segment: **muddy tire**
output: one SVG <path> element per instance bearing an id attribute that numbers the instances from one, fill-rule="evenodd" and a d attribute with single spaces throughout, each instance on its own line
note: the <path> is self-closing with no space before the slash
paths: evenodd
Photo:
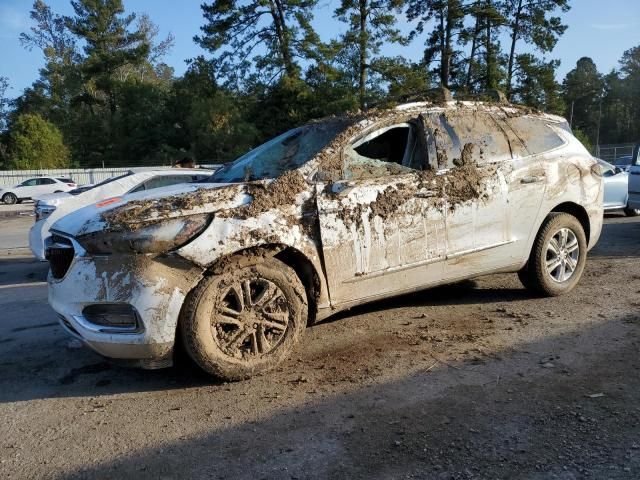
<path id="1" fill-rule="evenodd" d="M 220 274 L 204 278 L 187 298 L 181 320 L 181 331 L 187 353 L 206 372 L 229 381 L 245 379 L 272 369 L 289 356 L 306 328 L 308 313 L 307 298 L 305 288 L 293 269 L 276 259 L 268 258 L 254 265 L 232 267 Z"/>
<path id="2" fill-rule="evenodd" d="M 569 292 L 576 286 L 580 279 L 584 269 L 587 251 L 587 244 L 584 229 L 576 217 L 566 213 L 552 213 L 546 219 L 536 237 L 528 262 L 518 275 L 523 285 L 528 289 L 538 294 L 546 296 L 558 296 Z"/>
<path id="3" fill-rule="evenodd" d="M 18 203 L 18 199 L 16 195 L 12 193 L 7 193 L 2 196 L 2 202 L 7 205 L 12 205 Z"/>

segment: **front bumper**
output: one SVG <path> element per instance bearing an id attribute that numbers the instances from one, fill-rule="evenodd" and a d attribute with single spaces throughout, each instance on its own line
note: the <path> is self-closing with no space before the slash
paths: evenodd
<path id="1" fill-rule="evenodd" d="M 62 325 L 67 332 L 79 339 L 101 355 L 117 359 L 143 361 L 151 368 L 170 365 L 179 315 L 186 296 L 202 277 L 204 270 L 177 256 L 110 255 L 106 256 L 80 256 L 74 258 L 65 275 L 58 280 L 49 272 L 49 303 L 58 314 Z M 111 329 L 90 322 L 83 313 L 85 307 L 98 304 L 129 304 L 137 313 L 141 327 L 134 332 L 115 332 Z"/>

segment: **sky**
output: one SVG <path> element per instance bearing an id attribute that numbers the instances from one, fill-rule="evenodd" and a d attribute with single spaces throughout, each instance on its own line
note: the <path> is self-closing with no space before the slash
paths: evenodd
<path id="1" fill-rule="evenodd" d="M 640 0 L 571 0 L 572 9 L 562 19 L 569 27 L 558 43 L 554 51 L 546 55 L 546 59 L 561 59 L 561 65 L 557 73 L 560 81 L 580 57 L 587 56 L 592 58 L 602 73 L 607 73 L 618 66 L 618 62 L 624 51 L 640 44 Z M 186 68 L 185 60 L 206 53 L 195 44 L 193 40 L 203 22 L 200 6 L 203 0 L 124 0 L 126 12 L 148 13 L 152 21 L 160 27 L 160 36 L 165 36 L 170 32 L 175 36 L 175 46 L 164 61 L 175 69 L 176 76 L 182 74 Z M 38 77 L 38 71 L 43 65 L 42 52 L 35 50 L 30 52 L 21 47 L 18 38 L 21 32 L 28 31 L 31 25 L 29 16 L 32 0 L 0 0 L 0 76 L 8 77 L 10 88 L 7 96 L 16 97 Z M 334 19 L 332 14 L 340 0 L 320 0 L 315 16 L 314 25 L 323 40 L 327 40 L 338 35 L 346 27 Z M 383 53 L 389 55 L 402 55 L 417 61 L 422 55 L 424 37 L 415 39 L 409 46 L 388 45 L 383 49 Z M 69 0 L 47 0 L 53 11 L 60 14 L 69 15 L 73 13 Z M 410 31 L 411 25 L 402 17 L 399 22 L 404 33 Z M 527 47 L 521 44 L 521 51 L 525 51 Z"/>

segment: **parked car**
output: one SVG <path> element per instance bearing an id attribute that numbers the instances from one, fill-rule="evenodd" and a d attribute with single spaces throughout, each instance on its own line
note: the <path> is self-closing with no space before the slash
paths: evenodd
<path id="1" fill-rule="evenodd" d="M 588 250 L 598 242 L 603 219 L 603 183 L 601 169 L 560 117 L 534 113 L 522 108 L 467 102 L 448 102 L 440 104 L 414 103 L 386 110 L 330 118 L 287 131 L 215 172 L 205 183 L 183 185 L 132 194 L 88 206 L 58 220 L 52 227 L 53 241 L 47 251 L 50 264 L 49 301 L 65 329 L 104 356 L 129 360 L 148 369 L 170 365 L 177 338 L 203 370 L 228 380 L 243 379 L 272 368 L 288 356 L 308 325 L 355 305 L 495 272 L 517 272 L 524 286 L 543 295 L 559 295 L 573 290 L 582 275 Z"/>
<path id="2" fill-rule="evenodd" d="M 633 156 L 633 161 L 629 171 L 629 184 L 628 182 L 629 194 L 628 207 L 636 210 L 640 210 L 640 144 L 635 146 Z"/>
<path id="3" fill-rule="evenodd" d="M 51 238 L 50 229 L 51 225 L 68 213 L 98 201 L 132 192 L 147 191 L 164 186 L 201 180 L 210 176 L 212 171 L 197 169 L 158 169 L 143 171 L 130 171 L 120 176 L 110 178 L 94 185 L 87 185 L 62 193 L 50 194 L 36 197 L 35 214 L 35 223 L 32 227 L 29 234 L 29 246 L 35 257 L 41 260 L 45 260 L 45 249 Z"/>
<path id="4" fill-rule="evenodd" d="M 43 177 L 30 178 L 12 188 L 6 188 L 0 189 L 0 198 L 4 204 L 11 205 L 16 203 L 20 203 L 25 200 L 29 200 L 37 196 L 57 192 L 66 192 L 74 189 L 78 186 L 72 179 L 61 177 Z"/>
<path id="5" fill-rule="evenodd" d="M 640 210 L 632 208 L 628 205 L 629 195 L 629 172 L 625 171 L 619 167 L 617 167 L 601 159 L 596 159 L 601 167 L 603 172 L 604 186 L 603 206 L 605 212 L 621 210 L 628 216 L 635 216 L 640 214 Z"/>
<path id="6" fill-rule="evenodd" d="M 626 156 L 621 156 L 616 158 L 612 163 L 614 166 L 619 168 L 624 171 L 628 172 L 631 166 L 632 162 L 632 155 L 624 155 Z"/>

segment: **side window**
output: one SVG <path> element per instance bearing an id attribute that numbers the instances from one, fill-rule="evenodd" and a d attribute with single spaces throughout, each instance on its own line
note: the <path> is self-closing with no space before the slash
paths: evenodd
<path id="1" fill-rule="evenodd" d="M 22 183 L 20 186 L 33 186 L 37 185 L 37 183 L 38 179 L 31 179 Z"/>
<path id="2" fill-rule="evenodd" d="M 368 178 L 406 173 L 412 170 L 423 170 L 426 166 L 426 154 L 423 144 L 420 140 L 419 127 L 416 123 L 412 122 L 382 127 L 367 134 L 345 148 L 345 175 L 346 179 L 363 178 Z"/>
<path id="3" fill-rule="evenodd" d="M 186 175 L 173 175 L 169 176 L 161 176 L 155 177 L 145 182 L 144 186 L 146 190 L 147 190 L 183 183 L 188 183 L 192 181 L 191 177 Z"/>
<path id="4" fill-rule="evenodd" d="M 48 185 L 57 183 L 55 181 L 55 180 L 48 178 L 40 178 L 37 183 L 39 184 L 37 185 Z"/>
<path id="5" fill-rule="evenodd" d="M 518 136 L 522 141 L 529 154 L 534 155 L 540 154 L 554 149 L 561 146 L 566 142 L 542 119 L 525 116 L 517 116 L 510 118 L 505 118 L 505 122 Z"/>
<path id="6" fill-rule="evenodd" d="M 431 163 L 439 169 L 453 168 L 460 165 L 464 161 L 473 161 L 478 164 L 484 164 L 512 159 L 512 145 L 499 121 L 487 113 L 475 110 L 460 109 L 438 113 L 430 113 L 423 116 L 429 139 L 433 143 L 433 147 L 430 151 L 436 159 Z"/>

